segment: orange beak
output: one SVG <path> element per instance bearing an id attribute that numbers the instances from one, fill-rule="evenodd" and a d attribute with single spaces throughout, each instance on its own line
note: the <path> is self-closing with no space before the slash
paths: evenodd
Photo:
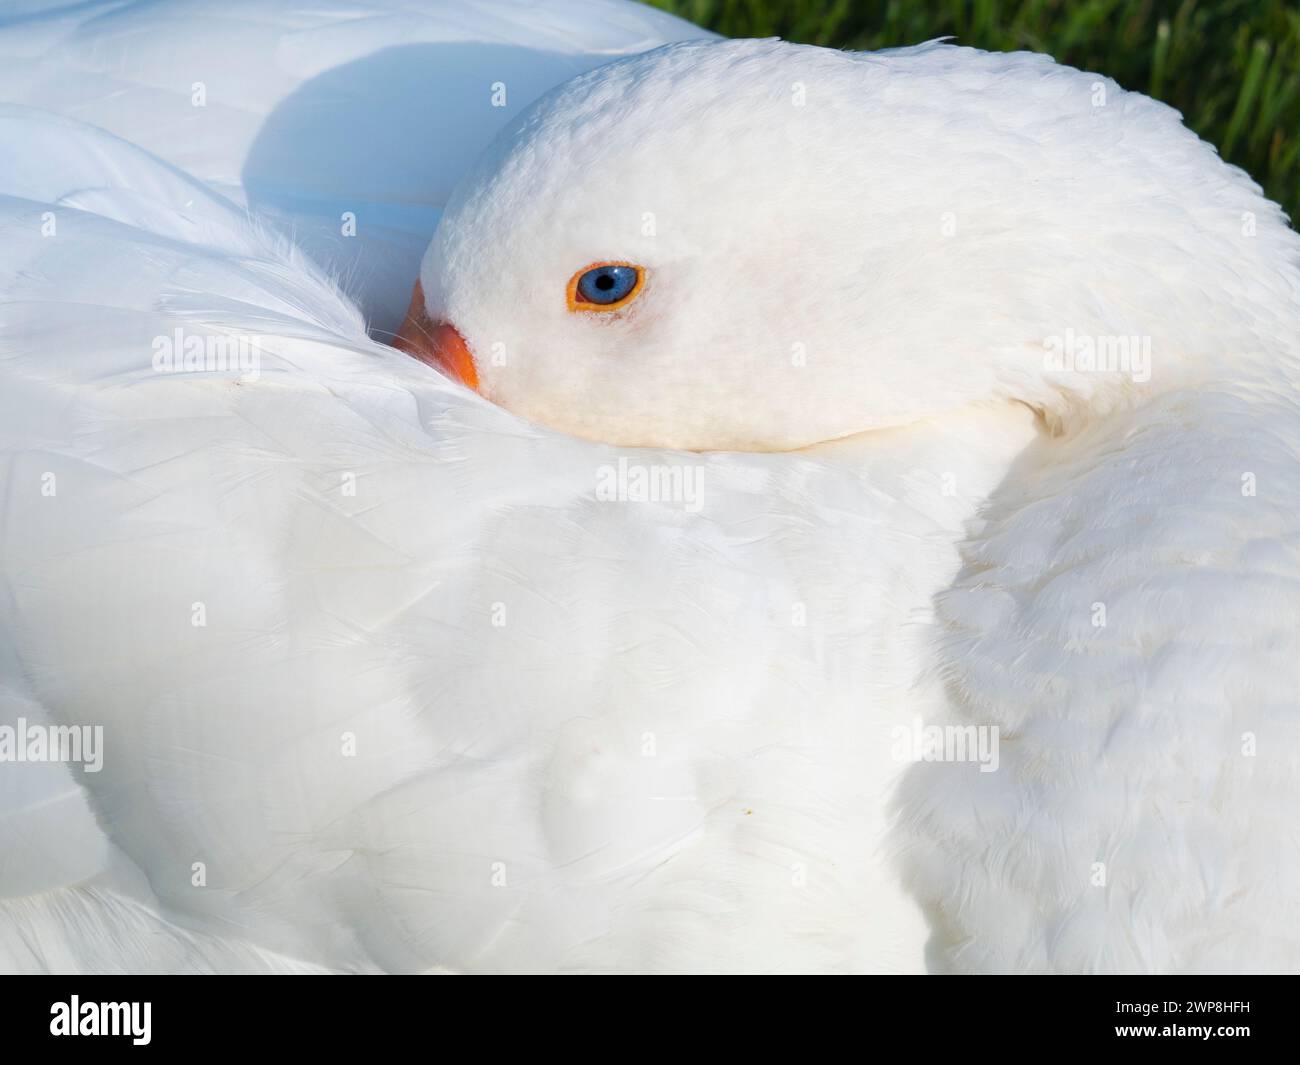
<path id="1" fill-rule="evenodd" d="M 436 368 L 445 375 L 473 390 L 478 388 L 478 375 L 471 353 L 463 337 L 449 322 L 432 322 L 427 313 L 421 282 L 417 278 L 408 311 L 394 341 L 393 346 Z"/>

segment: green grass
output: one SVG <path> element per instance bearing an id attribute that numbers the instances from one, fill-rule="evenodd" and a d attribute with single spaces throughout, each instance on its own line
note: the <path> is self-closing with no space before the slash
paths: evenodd
<path id="1" fill-rule="evenodd" d="M 1004 3 L 993 0 L 647 0 L 655 5 L 730 37 L 779 36 L 792 41 L 857 50 L 917 43 L 939 36 L 954 36 L 957 42 L 991 50 L 1025 49 L 1050 53 L 1060 62 L 1111 76 L 1124 87 L 1149 94 L 1180 110 L 1190 128 L 1218 147 L 1223 157 L 1247 170 L 1289 213 L 1294 224 L 1300 220 L 1300 4 L 1273 0 L 1026 0 Z"/>

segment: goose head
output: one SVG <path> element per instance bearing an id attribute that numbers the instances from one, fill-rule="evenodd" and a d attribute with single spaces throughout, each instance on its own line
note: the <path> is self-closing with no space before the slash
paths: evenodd
<path id="1" fill-rule="evenodd" d="M 599 68 L 550 92 L 506 129 L 457 187 L 424 259 L 398 345 L 449 373 L 515 414 L 573 435 L 614 444 L 700 450 L 788 450 L 878 429 L 908 425 L 973 405 L 1027 403 L 1056 428 L 1137 401 L 1154 386 L 1176 384 L 1213 346 L 1258 333 L 1260 306 L 1279 300 L 1279 282 L 1261 298 L 1261 258 L 1286 224 L 1245 175 L 1222 164 L 1164 105 L 1036 54 L 987 54 L 937 43 L 889 52 L 852 54 L 773 41 L 696 41 L 672 45 Z M 1255 234 L 1243 236 L 1244 214 L 1259 218 Z"/>

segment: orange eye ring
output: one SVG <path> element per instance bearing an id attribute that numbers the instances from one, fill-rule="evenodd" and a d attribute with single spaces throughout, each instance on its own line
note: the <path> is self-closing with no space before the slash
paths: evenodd
<path id="1" fill-rule="evenodd" d="M 646 272 L 640 265 L 623 261 L 599 261 L 587 265 L 576 271 L 569 280 L 566 290 L 567 307 L 570 311 L 593 312 L 607 312 L 620 310 L 636 299 L 644 287 Z M 636 271 L 636 280 L 630 291 L 620 299 L 609 303 L 596 303 L 584 298 L 579 291 L 579 284 L 584 275 L 604 267 L 624 267 Z"/>

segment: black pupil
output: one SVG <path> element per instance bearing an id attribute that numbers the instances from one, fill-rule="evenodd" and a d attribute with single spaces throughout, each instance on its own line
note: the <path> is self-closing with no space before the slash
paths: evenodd
<path id="1" fill-rule="evenodd" d="M 615 281 L 612 275 L 608 274 L 601 274 L 595 281 L 595 287 L 602 291 L 608 291 L 614 287 Z"/>

